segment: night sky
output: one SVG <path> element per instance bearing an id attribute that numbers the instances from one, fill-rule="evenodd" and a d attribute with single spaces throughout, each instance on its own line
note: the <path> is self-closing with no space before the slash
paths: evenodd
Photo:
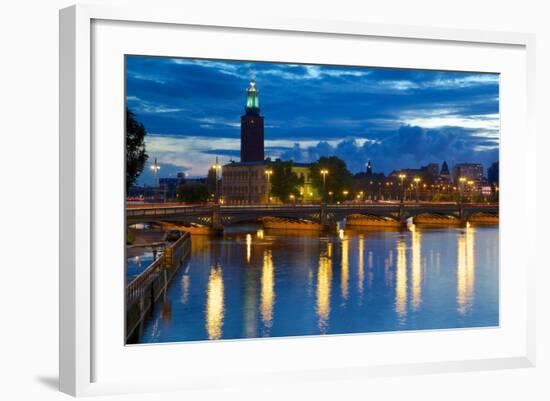
<path id="1" fill-rule="evenodd" d="M 373 68 L 306 65 L 133 56 L 126 56 L 126 104 L 147 128 L 146 145 L 150 163 L 156 157 L 161 167 L 159 177 L 173 176 L 183 170 L 190 176 L 204 176 L 217 155 L 221 163 L 239 159 L 240 139 L 240 116 L 244 113 L 245 91 L 253 77 L 260 92 L 260 108 L 265 120 L 266 157 L 289 159 L 299 162 L 316 161 L 320 156 L 335 155 L 344 159 L 352 172 L 364 171 L 367 160 L 372 160 L 374 171 L 387 173 L 400 168 L 416 168 L 431 162 L 442 163 L 445 159 L 450 165 L 461 162 L 481 162 L 486 167 L 498 159 L 499 129 L 499 87 L 497 74 L 490 74 Z M 140 182 L 152 183 L 150 171 L 147 165 Z"/>

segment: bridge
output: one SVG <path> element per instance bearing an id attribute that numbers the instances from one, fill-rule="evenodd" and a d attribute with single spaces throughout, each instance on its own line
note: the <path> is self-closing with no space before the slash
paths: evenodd
<path id="1" fill-rule="evenodd" d="M 217 205 L 191 206 L 170 206 L 140 207 L 126 208 L 126 221 L 129 225 L 139 223 L 153 223 L 163 221 L 171 222 L 192 223 L 218 228 L 242 222 L 256 221 L 263 217 L 279 217 L 293 219 L 301 219 L 328 225 L 333 224 L 351 215 L 360 215 L 392 218 L 400 223 L 409 218 L 425 214 L 447 216 L 466 221 L 473 215 L 480 213 L 498 215 L 498 204 L 468 204 L 446 203 L 399 203 L 338 204 L 299 204 Z"/>

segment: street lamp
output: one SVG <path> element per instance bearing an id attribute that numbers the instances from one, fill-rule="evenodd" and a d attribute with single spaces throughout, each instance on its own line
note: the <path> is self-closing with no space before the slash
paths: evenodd
<path id="1" fill-rule="evenodd" d="M 293 204 L 295 204 L 295 196 L 294 194 L 290 194 L 289 197 Z"/>
<path id="2" fill-rule="evenodd" d="M 320 172 L 323 178 L 323 197 L 325 197 L 326 189 L 326 175 L 330 172 L 326 169 L 321 169 Z"/>
<path id="3" fill-rule="evenodd" d="M 154 162 L 150 167 L 153 172 L 154 177 L 153 186 L 153 203 L 157 202 L 156 201 L 156 188 L 158 185 L 158 178 L 157 176 L 160 169 L 160 167 L 157 162 L 157 158 L 156 157 Z"/>
<path id="4" fill-rule="evenodd" d="M 211 166 L 211 167 L 214 171 L 215 175 L 215 186 L 216 198 L 216 202 L 218 203 L 220 202 L 219 189 L 219 184 L 218 171 L 221 171 L 222 166 L 219 163 L 218 165 L 218 160 L 216 157 L 216 163 Z"/>
<path id="5" fill-rule="evenodd" d="M 402 173 L 401 172 L 398 176 L 398 177 L 401 181 L 401 187 L 402 191 L 401 196 L 401 203 L 405 202 L 404 201 L 404 195 L 405 191 L 404 186 L 404 179 L 406 178 L 406 174 Z"/>
<path id="6" fill-rule="evenodd" d="M 268 190 L 267 198 L 269 204 L 271 200 L 271 198 L 270 194 L 271 194 L 270 182 L 270 178 L 273 173 L 273 170 L 269 169 L 267 169 L 266 171 L 265 169 L 265 174 L 267 177 L 267 192 Z"/>
<path id="7" fill-rule="evenodd" d="M 463 191 L 464 183 L 467 181 L 466 177 L 459 177 L 459 203 L 462 203 Z"/>
<path id="8" fill-rule="evenodd" d="M 469 180 L 467 183 L 469 187 L 469 192 L 471 200 L 469 201 L 473 201 L 473 190 L 474 182 L 473 180 Z"/>
<path id="9" fill-rule="evenodd" d="M 422 180 L 418 177 L 414 177 L 413 181 L 415 182 L 416 186 L 416 203 L 419 203 L 419 182 Z"/>
<path id="10" fill-rule="evenodd" d="M 344 200 L 346 199 L 348 194 L 349 194 L 349 191 L 347 190 L 343 190 L 342 193 L 344 196 Z"/>

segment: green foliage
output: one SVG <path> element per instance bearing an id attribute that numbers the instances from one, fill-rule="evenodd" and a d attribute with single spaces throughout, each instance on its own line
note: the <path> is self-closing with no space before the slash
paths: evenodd
<path id="1" fill-rule="evenodd" d="M 343 160 L 335 156 L 329 157 L 322 157 L 310 167 L 311 172 L 312 186 L 317 189 L 318 193 L 322 194 L 325 201 L 333 202 L 351 199 L 352 181 L 352 175 Z M 326 176 L 325 190 L 323 192 L 323 177 L 321 173 L 323 169 L 329 170 Z M 343 195 L 344 190 L 349 192 L 347 196 Z M 332 192 L 332 196 L 328 194 Z"/>
<path id="2" fill-rule="evenodd" d="M 303 184 L 303 179 L 300 179 L 296 173 L 292 171 L 293 163 L 292 161 L 276 161 L 272 166 L 273 173 L 271 177 L 271 195 L 277 197 L 284 202 L 289 200 L 291 195 L 298 196 L 299 192 L 299 186 Z"/>
<path id="3" fill-rule="evenodd" d="M 180 202 L 195 203 L 202 203 L 207 201 L 209 194 L 207 185 L 203 184 L 191 183 L 193 184 L 188 184 L 180 185 L 177 190 L 177 197 Z"/>
<path id="4" fill-rule="evenodd" d="M 147 133 L 143 124 L 136 120 L 135 114 L 126 107 L 126 193 L 129 189 L 134 184 L 142 172 L 144 165 L 148 158 L 146 151 L 144 139 Z"/>

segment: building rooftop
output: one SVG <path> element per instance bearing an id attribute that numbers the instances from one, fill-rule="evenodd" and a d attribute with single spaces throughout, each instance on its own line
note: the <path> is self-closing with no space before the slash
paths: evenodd
<path id="1" fill-rule="evenodd" d="M 242 162 L 238 162 L 232 161 L 224 165 L 223 167 L 232 166 L 250 166 L 263 165 L 267 165 L 271 163 L 271 162 L 264 160 L 262 161 L 254 161 Z"/>
<path id="2" fill-rule="evenodd" d="M 229 166 L 247 166 L 266 165 L 273 164 L 280 160 L 272 161 L 274 160 L 264 160 L 262 161 L 258 161 L 240 162 L 232 161 L 224 165 L 224 167 Z M 309 163 L 303 163 L 293 162 L 293 166 L 298 167 L 304 167 L 309 168 L 313 164 Z"/>

